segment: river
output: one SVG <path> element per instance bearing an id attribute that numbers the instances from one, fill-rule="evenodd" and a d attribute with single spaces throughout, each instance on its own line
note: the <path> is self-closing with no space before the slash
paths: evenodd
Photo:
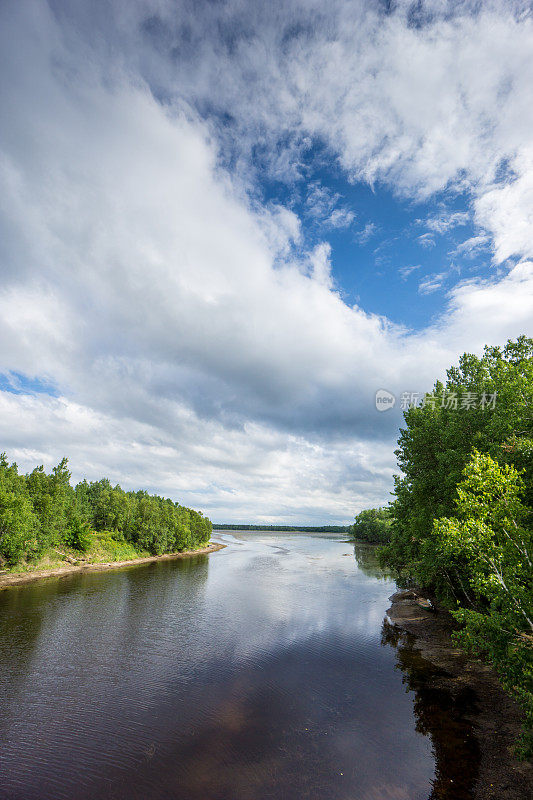
<path id="1" fill-rule="evenodd" d="M 240 533 L 215 535 L 228 546 L 212 554 L 101 573 L 84 573 L 0 591 L 0 798 L 7 800 L 77 800 L 151 798 L 171 800 L 338 800 L 461 800 L 469 797 L 475 774 L 476 750 L 470 726 L 446 705 L 446 697 L 424 696 L 423 665 L 414 650 L 383 621 L 394 583 L 378 569 L 373 547 L 348 543 L 334 534 Z M 458 741 L 465 742 L 459 765 L 453 757 Z"/>

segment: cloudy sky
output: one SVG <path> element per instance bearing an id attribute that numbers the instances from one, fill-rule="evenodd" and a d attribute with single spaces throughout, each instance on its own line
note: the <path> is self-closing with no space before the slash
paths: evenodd
<path id="1" fill-rule="evenodd" d="M 0 134 L 0 447 L 24 469 L 69 456 L 74 479 L 107 477 L 127 488 L 147 488 L 203 510 L 215 521 L 346 522 L 360 509 L 388 501 L 401 411 L 376 412 L 375 390 L 426 391 L 460 355 L 533 330 L 533 15 L 527 2 L 374 2 L 351 0 L 190 0 L 20 0 L 0 5 L 0 73 L 2 120 Z"/>

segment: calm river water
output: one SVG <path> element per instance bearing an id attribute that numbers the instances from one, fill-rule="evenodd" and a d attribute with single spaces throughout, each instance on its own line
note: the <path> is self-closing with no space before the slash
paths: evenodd
<path id="1" fill-rule="evenodd" d="M 2 800 L 131 798 L 177 800 L 330 800 L 462 800 L 469 797 L 476 766 L 476 745 L 469 726 L 444 697 L 424 690 L 424 665 L 408 643 L 400 641 L 383 619 L 394 584 L 378 570 L 371 546 L 348 544 L 336 535 L 238 533 L 214 536 L 229 546 L 211 555 L 47 581 L 0 592 L 0 796 Z"/>

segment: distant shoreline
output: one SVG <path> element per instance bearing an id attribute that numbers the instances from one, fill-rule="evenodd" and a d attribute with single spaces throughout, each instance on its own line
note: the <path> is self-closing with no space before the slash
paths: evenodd
<path id="1" fill-rule="evenodd" d="M 217 524 L 213 523 L 213 531 L 227 532 L 236 531 L 278 532 L 295 532 L 318 533 L 322 532 L 341 533 L 348 533 L 350 526 L 301 526 L 297 527 L 289 525 L 262 525 L 244 524 L 240 525 L 234 524 Z"/>
<path id="2" fill-rule="evenodd" d="M 109 562 L 99 562 L 75 564 L 67 564 L 63 566 L 54 568 L 17 573 L 7 573 L 0 576 L 0 591 L 10 587 L 28 583 L 43 579 L 55 577 L 59 578 L 81 572 L 105 571 L 159 561 L 191 557 L 196 555 L 207 554 L 223 549 L 226 545 L 214 542 L 205 547 L 193 550 L 165 554 L 158 556 L 151 556 L 121 561 Z"/>

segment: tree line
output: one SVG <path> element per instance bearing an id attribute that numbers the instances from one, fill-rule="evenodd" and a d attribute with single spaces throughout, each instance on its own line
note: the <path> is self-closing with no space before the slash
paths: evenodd
<path id="1" fill-rule="evenodd" d="M 522 752 L 533 751 L 533 339 L 523 336 L 503 347 L 486 347 L 481 357 L 465 353 L 454 367 L 448 370 L 446 383 L 437 382 L 423 404 L 406 410 L 396 453 L 402 474 L 396 477 L 395 499 L 391 506 L 390 542 L 381 550 L 380 560 L 402 578 L 408 578 L 429 590 L 448 607 L 461 627 L 455 637 L 470 653 L 487 658 L 495 666 L 506 689 L 521 703 L 527 718 Z M 461 407 L 448 398 L 467 393 L 478 398 L 493 397 L 493 402 Z"/>
<path id="2" fill-rule="evenodd" d="M 216 530 L 252 531 L 279 532 L 324 532 L 345 533 L 349 531 L 349 526 L 337 526 L 333 525 L 317 526 L 306 526 L 272 525 L 246 524 L 218 524 L 214 523 L 213 526 Z"/>
<path id="3" fill-rule="evenodd" d="M 389 542 L 391 534 L 392 516 L 392 510 L 388 507 L 382 507 L 362 510 L 355 518 L 355 522 L 349 527 L 349 532 L 354 539 L 365 542 L 374 543 L 384 543 Z"/>
<path id="4" fill-rule="evenodd" d="M 149 494 L 145 491 L 124 491 L 119 485 L 113 486 L 107 478 L 91 482 L 83 481 L 73 487 L 66 457 L 48 474 L 42 465 L 27 474 L 20 474 L 16 463 L 9 463 L 4 452 L 0 456 L 0 560 L 9 565 L 35 561 L 57 548 L 68 548 L 80 552 L 87 552 L 94 543 L 95 531 L 102 542 L 106 537 L 110 544 L 124 543 L 130 545 L 129 552 L 158 555 L 190 549 L 206 544 L 210 539 L 212 528 L 211 522 L 199 512 L 185 507 L 169 499 Z"/>

